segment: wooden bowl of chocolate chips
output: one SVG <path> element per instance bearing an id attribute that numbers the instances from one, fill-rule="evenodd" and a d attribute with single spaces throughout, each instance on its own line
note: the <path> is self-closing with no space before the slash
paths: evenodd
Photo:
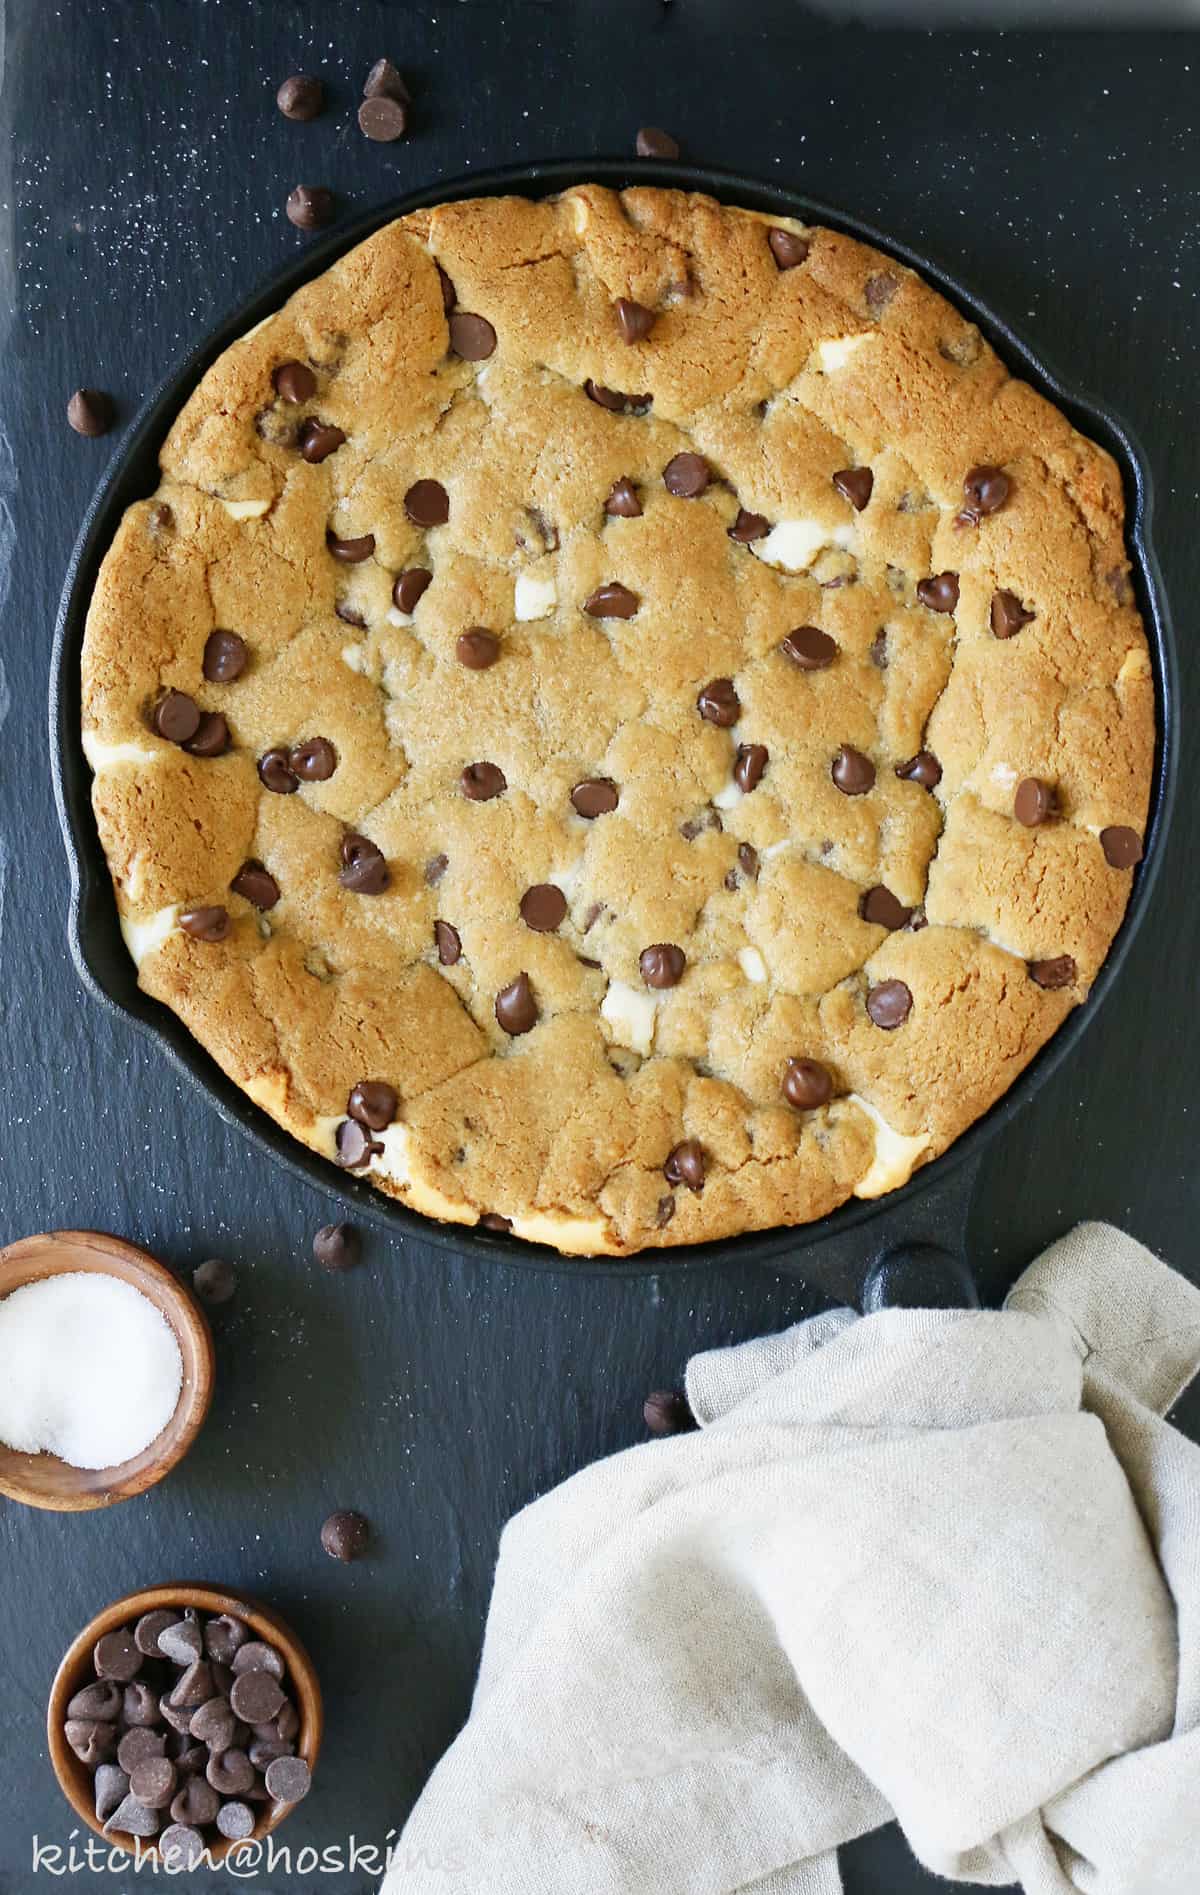
<path id="1" fill-rule="evenodd" d="M 133 1593 L 104 1608 L 77 1636 L 61 1661 L 51 1689 L 47 1722 L 50 1753 L 60 1785 L 78 1815 L 105 1841 L 135 1857 L 152 1854 L 175 1871 L 214 1863 L 273 1832 L 310 1787 L 323 1731 L 322 1697 L 312 1661 L 294 1633 L 273 1609 L 233 1590 L 174 1583 Z"/>

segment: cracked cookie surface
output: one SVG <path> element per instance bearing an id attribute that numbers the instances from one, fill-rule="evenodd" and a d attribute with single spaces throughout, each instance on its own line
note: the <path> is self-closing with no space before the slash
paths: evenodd
<path id="1" fill-rule="evenodd" d="M 95 773 L 94 808 L 141 986 L 174 1009 L 230 1076 L 300 1140 L 431 1216 L 504 1228 L 568 1251 L 625 1253 L 808 1220 L 901 1183 L 987 1109 L 1087 992 L 1124 912 L 1147 812 L 1154 732 L 1152 667 L 1128 584 L 1120 480 L 1111 459 L 1005 368 L 974 327 L 911 271 L 850 238 L 676 192 L 583 187 L 552 201 L 478 199 L 423 211 L 380 230 L 219 358 L 170 430 L 157 494 L 127 512 L 96 584 L 84 647 L 84 744 Z"/>

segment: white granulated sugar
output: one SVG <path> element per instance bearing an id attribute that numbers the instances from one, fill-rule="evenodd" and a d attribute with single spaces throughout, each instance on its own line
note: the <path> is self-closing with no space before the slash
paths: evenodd
<path id="1" fill-rule="evenodd" d="M 0 1301 L 0 1440 L 19 1452 L 49 1451 L 77 1469 L 104 1469 L 131 1459 L 156 1438 L 174 1414 L 182 1384 L 182 1360 L 177 1338 L 155 1305 L 132 1285 L 108 1274 L 69 1272 L 24 1285 Z"/>

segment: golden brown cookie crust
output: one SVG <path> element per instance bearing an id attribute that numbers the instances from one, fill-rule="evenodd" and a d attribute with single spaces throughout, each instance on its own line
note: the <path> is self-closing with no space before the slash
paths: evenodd
<path id="1" fill-rule="evenodd" d="M 384 1080 L 401 1099 L 366 1173 L 378 1188 L 435 1216 L 472 1224 L 487 1212 L 564 1251 L 627 1253 L 808 1220 L 899 1183 L 985 1112 L 1088 990 L 1126 908 L 1131 870 L 1109 866 L 1100 832 L 1146 824 L 1154 731 L 1152 667 L 1128 584 L 1120 480 L 1111 458 L 1004 367 L 973 326 L 909 270 L 851 238 L 673 191 L 582 187 L 545 202 L 493 198 L 446 205 L 390 224 L 301 291 L 214 365 L 169 432 L 157 495 L 127 512 L 95 587 L 83 655 L 84 743 L 95 771 L 94 808 L 141 986 L 173 1008 L 236 1083 L 302 1141 L 331 1158 L 353 1086 Z M 154 709 L 169 688 L 228 719 L 226 754 L 198 757 L 156 733 Z M 333 775 L 278 795 L 260 782 L 257 759 L 320 735 L 337 753 Z M 452 282 L 457 308 L 493 326 L 495 352 L 473 362 L 452 351 L 437 263 Z M 387 859 L 387 889 L 360 894 L 339 882 L 346 833 L 367 835 Z M 801 1111 L 781 1091 L 791 1058 L 819 1061 L 833 1080 L 829 1103 Z M 244 639 L 249 662 L 232 683 L 205 680 L 203 649 L 217 628 Z M 977 467 L 1002 470 L 1009 483 L 997 510 L 963 522 L 965 476 Z M 1031 776 L 1053 788 L 1057 813 L 1034 829 L 1014 820 L 1015 786 Z M 537 1023 L 514 1037 L 497 1020 L 496 997 L 525 973 Z M 407 517 L 404 495 L 421 479 L 442 484 L 450 517 L 426 530 Z M 552 931 L 527 926 L 520 898 L 545 883 L 562 890 L 566 915 Z M 264 913 L 229 887 L 247 860 L 265 865 L 281 897 Z M 670 493 L 663 472 L 679 453 L 703 457 L 712 478 L 695 498 Z M 834 641 L 832 663 L 803 669 L 779 648 L 801 626 Z M 571 789 L 592 778 L 617 785 L 618 807 L 590 819 L 575 813 Z M 643 950 L 658 943 L 683 949 L 679 984 L 647 986 Z M 876 1024 L 867 993 L 896 980 L 912 998 L 902 1025 Z M 319 463 L 298 452 L 298 424 L 312 417 L 346 438 Z M 489 801 L 463 795 L 460 772 L 479 761 L 499 766 L 507 787 Z M 299 404 L 276 394 L 272 372 L 289 360 L 311 368 L 315 392 Z M 913 919 L 891 931 L 861 913 L 865 892 L 883 887 Z M 869 759 L 872 786 L 846 795 L 832 772 L 843 746 Z M 178 916 L 205 905 L 228 911 L 225 939 L 195 939 Z M 417 566 L 434 576 L 411 614 L 392 605 L 395 576 Z M 473 670 L 455 652 L 472 627 L 499 639 L 496 663 Z M 612 584 L 634 596 L 632 617 L 589 615 L 583 604 Z M 696 709 L 705 686 L 733 680 L 732 725 Z M 733 776 L 740 745 L 768 750 L 762 778 L 745 794 Z M 628 344 L 615 306 L 622 297 L 655 314 L 648 336 Z M 997 591 L 1034 614 L 1012 637 L 992 630 Z M 782 228 L 808 243 L 804 260 L 781 269 L 768 234 Z M 957 574 L 954 611 L 929 609 L 917 586 Z M 896 773 L 923 750 L 941 766 L 934 788 Z M 861 511 L 833 475 L 867 468 L 873 481 Z M 637 489 L 636 518 L 603 510 L 620 480 Z M 326 535 L 375 543 L 357 564 L 333 556 Z M 1042 986 L 1029 966 L 1067 957 L 1074 977 Z M 766 538 L 730 537 L 739 508 L 763 516 Z M 459 959 L 438 958 L 437 921 L 457 931 Z M 604 407 L 605 389 L 645 399 Z"/>

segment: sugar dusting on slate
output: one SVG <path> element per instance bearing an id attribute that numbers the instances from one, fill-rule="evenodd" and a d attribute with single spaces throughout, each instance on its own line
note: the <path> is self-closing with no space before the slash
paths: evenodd
<path id="1" fill-rule="evenodd" d="M 69 1272 L 24 1285 L 0 1301 L 0 1439 L 16 1451 L 48 1451 L 81 1470 L 111 1468 L 133 1457 L 154 1440 L 174 1414 L 182 1383 L 182 1359 L 177 1339 L 157 1307 L 135 1287 L 109 1274 Z"/>

